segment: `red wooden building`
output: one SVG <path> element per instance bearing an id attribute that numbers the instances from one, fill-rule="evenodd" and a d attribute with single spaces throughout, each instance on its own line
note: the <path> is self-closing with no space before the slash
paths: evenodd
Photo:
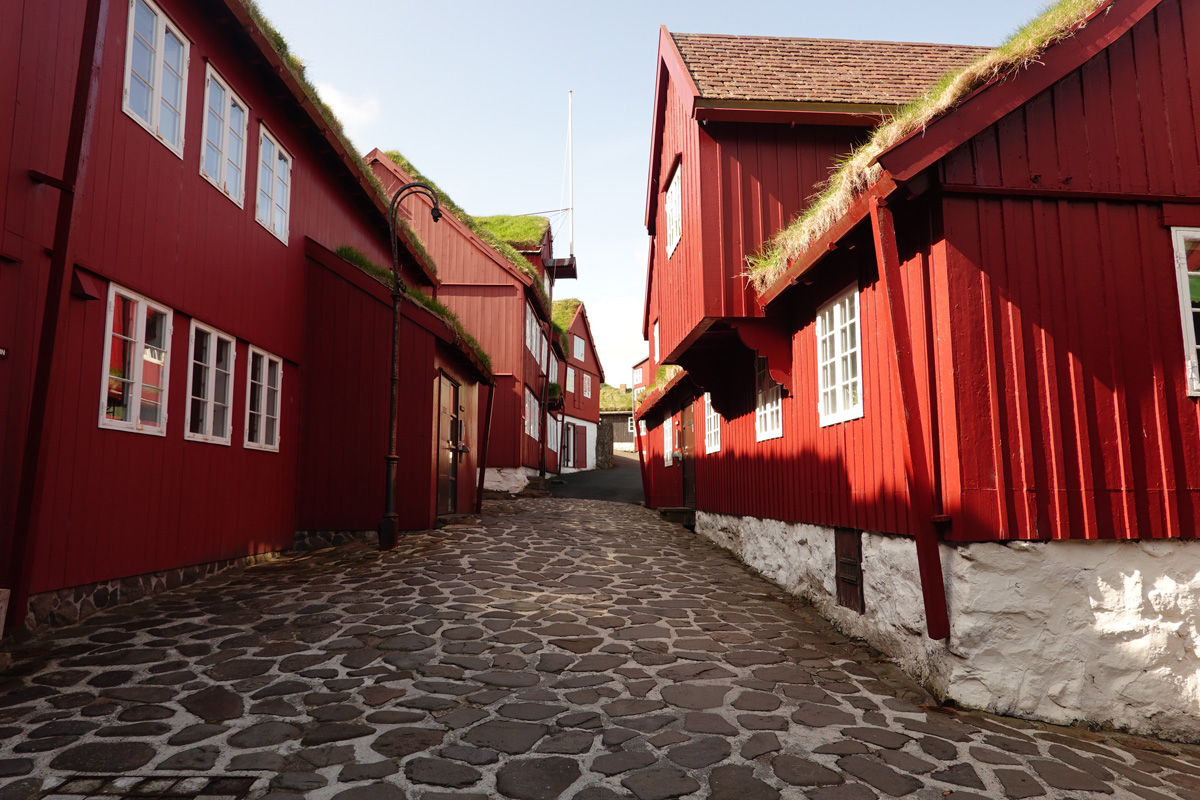
<path id="1" fill-rule="evenodd" d="M 569 298 L 554 302 L 555 323 L 559 323 L 565 356 L 561 377 L 563 402 L 560 453 L 560 472 L 567 472 L 594 469 L 596 465 L 597 432 L 600 419 L 600 387 L 604 380 L 604 373 L 593 340 L 584 304 L 577 299 Z"/>
<path id="2" fill-rule="evenodd" d="M 332 251 L 346 246 L 379 263 L 391 263 L 385 203 L 295 70 L 271 45 L 278 37 L 240 0 L 201 3 L 184 0 L 33 0 L 0 6 L 0 112 L 10 122 L 0 130 L 0 352 L 0 586 L 13 592 L 9 620 L 21 621 L 32 596 L 30 621 L 63 620 L 212 569 L 212 565 L 288 548 L 298 532 L 373 531 L 382 518 L 392 317 L 388 291 Z M 457 487 L 440 440 L 480 446 L 475 399 L 489 372 L 444 319 L 415 303 L 405 303 L 402 324 L 404 461 L 397 489 L 402 528 L 429 528 L 442 501 L 474 504 L 473 455 L 457 467 L 467 478 Z M 436 265 L 407 246 L 401 246 L 403 279 L 427 292 L 437 291 Z M 437 406 L 455 385 L 463 423 L 452 431 Z"/>
<path id="3" fill-rule="evenodd" d="M 534 240 L 507 242 L 492 233 L 486 222 L 497 224 L 509 218 L 474 219 L 450 203 L 443 203 L 444 216 L 435 224 L 428 213 L 433 201 L 416 196 L 404 213 L 439 266 L 438 298 L 459 316 L 467 330 L 480 339 L 486 339 L 497 387 L 491 410 L 491 433 L 486 456 L 485 488 L 512 491 L 523 489 L 529 477 L 543 470 L 558 471 L 557 451 L 556 421 L 550 413 L 552 376 L 558 373 L 559 356 L 550 345 L 552 337 L 549 299 L 555 279 L 575 277 L 575 258 L 553 260 L 550 226 L 543 217 Z M 424 177 L 396 162 L 402 157 L 375 149 L 365 158 L 388 191 Z M 481 405 L 481 413 L 486 417 L 488 408 Z"/>
<path id="4" fill-rule="evenodd" d="M 840 626 L 873 642 L 938 691 L 965 704 L 1061 722 L 1084 719 L 1173 738 L 1200 740 L 1200 650 L 1172 643 L 1200 635 L 1200 547 L 1195 541 L 1200 495 L 1200 385 L 1194 324 L 1200 231 L 1199 97 L 1200 7 L 1186 0 L 1097 0 L 1015 66 L 994 53 L 921 45 L 662 34 L 646 224 L 653 238 L 645 327 L 653 362 L 684 367 L 655 388 L 638 413 L 649 424 L 646 491 L 651 506 L 694 506 L 697 528 L 788 588 L 807 595 Z M 912 99 L 933 70 L 977 60 L 912 129 L 855 127 L 868 104 Z M 808 218 L 791 222 L 838 159 L 850 154 L 854 191 L 833 191 Z M 757 293 L 746 281 L 747 255 L 782 254 Z M 817 79 L 833 61 L 856 64 L 845 85 Z M 756 76 L 792 69 L 767 87 Z"/>

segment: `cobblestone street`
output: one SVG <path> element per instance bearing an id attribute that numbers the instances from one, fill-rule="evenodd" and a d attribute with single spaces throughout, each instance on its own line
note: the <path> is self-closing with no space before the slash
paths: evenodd
<path id="1" fill-rule="evenodd" d="M 18 650 L 0 696 L 0 800 L 102 796 L 138 789 L 140 797 L 235 797 L 445 800 L 449 798 L 713 798 L 743 800 L 774 798 L 1175 798 L 1200 798 L 1200 749 L 1126 736 L 1058 728 L 941 708 L 878 653 L 840 635 L 802 603 L 785 603 L 775 588 L 702 539 L 640 507 L 592 500 L 530 499 L 489 502 L 482 525 L 458 525 L 406 538 L 387 555 L 359 545 L 293 556 L 224 575 L 36 637 Z"/>

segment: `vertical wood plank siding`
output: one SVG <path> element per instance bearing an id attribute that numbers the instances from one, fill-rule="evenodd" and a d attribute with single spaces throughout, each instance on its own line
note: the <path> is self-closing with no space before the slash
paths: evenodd
<path id="1" fill-rule="evenodd" d="M 32 588 L 35 592 L 288 547 L 300 515 L 339 528 L 377 525 L 382 493 L 382 431 L 378 362 L 388 358 L 390 319 L 380 330 L 378 308 L 327 276 L 306 282 L 306 236 L 330 248 L 349 244 L 379 263 L 390 263 L 386 224 L 366 194 L 331 158 L 327 143 L 264 72 L 262 60 L 216 10 L 195 2 L 157 1 L 191 43 L 187 77 L 183 158 L 178 157 L 121 110 L 129 3 L 110 3 L 93 124 L 88 136 L 87 168 L 75 217 L 69 262 L 99 277 L 99 284 L 118 283 L 173 309 L 166 437 L 98 428 L 106 301 L 71 297 L 55 364 L 35 523 L 31 536 Z M 35 342 L 58 191 L 28 180 L 28 169 L 60 175 L 85 0 L 20 0 L 0 4 L 0 119 L 0 161 L 8 167 L 0 196 L 0 301 L 0 342 L 11 354 L 0 362 L 0 541 L 10 541 Z M 189 326 L 193 317 L 237 338 L 231 447 L 184 440 L 188 388 Z M 206 58 L 248 106 L 245 200 L 241 209 L 200 175 Z M 271 454 L 243 447 L 248 344 L 267 350 L 283 358 L 280 452 Z M 293 157 L 288 242 L 282 242 L 255 221 L 259 129 L 263 121 Z M 404 418 L 413 422 L 409 447 L 430 448 L 433 398 L 421 388 L 407 398 Z M 437 352 L 429 332 L 409 322 L 407 346 L 427 376 Z M 305 464 L 315 465 L 296 498 L 303 386 L 314 392 L 303 445 Z M 353 521 L 307 491 L 343 492 L 345 505 L 363 504 Z M 432 504 L 402 495 L 401 504 L 423 518 Z M 430 469 L 405 489 L 429 496 Z M 315 372 L 305 372 L 306 332 Z M 379 480 L 365 478 L 367 464 L 378 464 Z"/>

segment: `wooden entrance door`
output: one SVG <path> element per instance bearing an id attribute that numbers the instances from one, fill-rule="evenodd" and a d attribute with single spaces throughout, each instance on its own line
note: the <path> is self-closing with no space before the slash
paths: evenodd
<path id="1" fill-rule="evenodd" d="M 458 467 L 460 460 L 461 429 L 462 425 L 459 410 L 459 386 L 444 373 L 439 373 L 438 462 L 438 515 L 457 513 Z"/>
<path id="2" fill-rule="evenodd" d="M 692 404 L 687 404 L 681 411 L 679 434 L 680 439 L 681 471 L 683 486 L 683 506 L 689 508 L 696 508 L 695 475 L 695 435 Z"/>
<path id="3" fill-rule="evenodd" d="M 573 466 L 579 469 L 586 469 L 588 460 L 587 455 L 587 427 L 581 425 L 575 427 L 574 463 Z"/>
<path id="4" fill-rule="evenodd" d="M 560 467 L 572 467 L 574 464 L 573 457 L 574 433 L 575 427 L 573 423 L 565 423 L 560 456 Z"/>

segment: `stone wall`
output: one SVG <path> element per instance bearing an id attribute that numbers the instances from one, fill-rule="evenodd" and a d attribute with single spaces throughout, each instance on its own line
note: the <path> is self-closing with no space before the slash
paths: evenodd
<path id="1" fill-rule="evenodd" d="M 602 419 L 598 425 L 595 451 L 596 469 L 610 469 L 613 465 L 613 427 L 611 419 Z"/>
<path id="2" fill-rule="evenodd" d="M 145 597 L 183 586 L 230 569 L 273 560 L 277 554 L 268 553 L 195 565 L 30 595 L 24 624 L 30 632 L 46 626 L 54 627 L 77 622 L 105 609 L 139 600 Z"/>
<path id="3" fill-rule="evenodd" d="M 293 546 L 293 551 L 310 551 L 361 541 L 378 543 L 378 531 L 370 530 L 366 531 L 296 531 Z"/>
<path id="4" fill-rule="evenodd" d="M 528 482 L 528 474 L 523 466 L 514 468 L 487 468 L 484 480 L 484 490 L 506 492 L 514 494 L 521 492 Z"/>
<path id="5" fill-rule="evenodd" d="M 940 546 L 952 632 L 944 642 L 927 639 L 915 546 L 909 537 L 863 533 L 864 614 L 836 605 L 833 528 L 697 512 L 696 531 L 724 547 L 786 590 L 804 597 L 846 633 L 862 638 L 887 654 L 939 696 L 974 708 L 1061 724 L 1083 721 L 1179 741 L 1200 742 L 1200 542 L 1191 540 L 1016 542 Z"/>

